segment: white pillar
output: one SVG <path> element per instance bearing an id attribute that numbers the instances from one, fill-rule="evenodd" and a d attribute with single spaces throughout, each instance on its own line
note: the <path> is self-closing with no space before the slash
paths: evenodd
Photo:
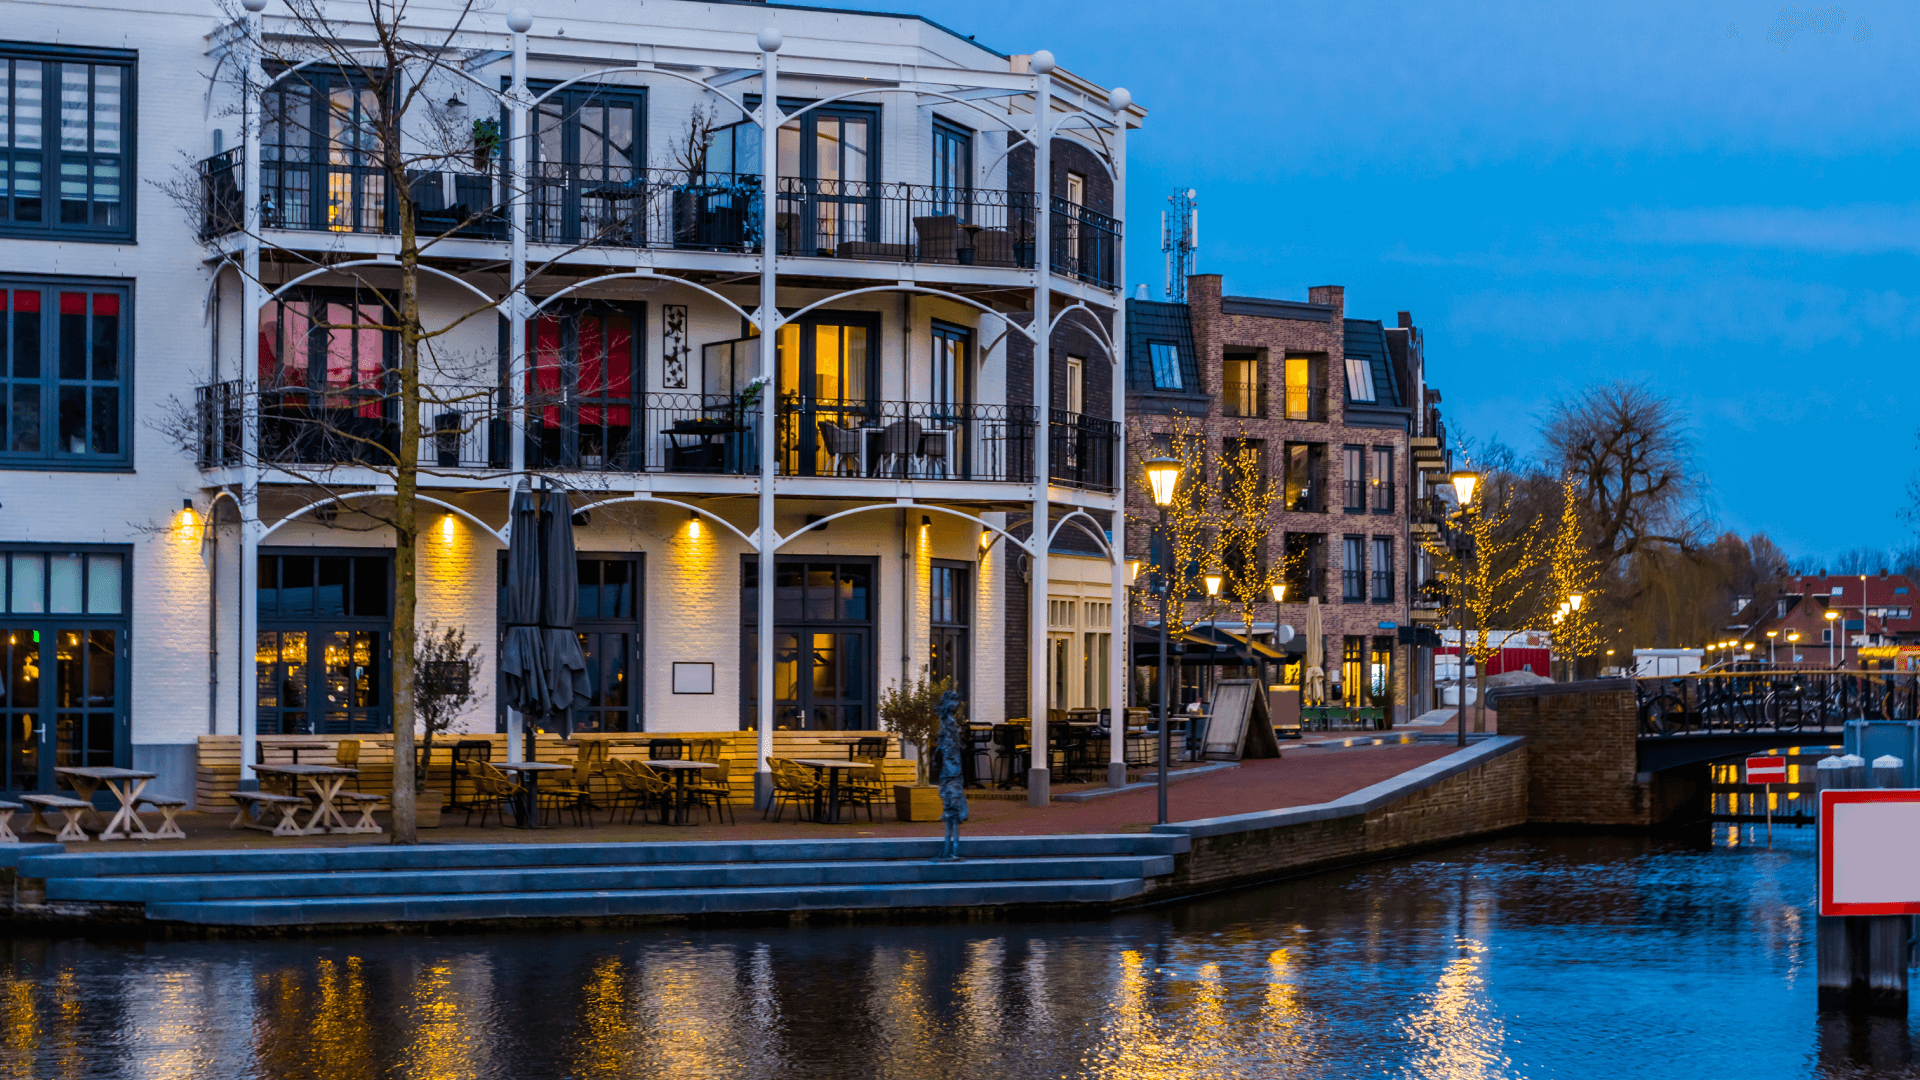
<path id="1" fill-rule="evenodd" d="M 533 21 L 525 9 L 514 9 L 507 18 L 512 37 L 511 85 L 508 92 L 511 129 L 508 158 L 507 196 L 509 213 L 509 292 L 505 306 L 508 323 L 507 407 L 509 419 L 509 465 L 514 474 L 525 471 L 524 367 L 526 320 L 525 306 L 527 189 L 527 147 L 530 140 L 528 98 L 526 85 L 527 33 Z"/>
<path id="2" fill-rule="evenodd" d="M 757 725 L 755 787 L 756 805 L 764 805 L 772 796 L 772 777 L 767 758 L 771 755 L 774 718 L 774 660 L 775 514 L 777 354 L 776 350 L 780 319 L 777 304 L 776 254 L 777 140 L 781 114 L 778 104 L 777 54 L 783 35 L 770 26 L 759 33 L 757 42 L 762 52 L 761 150 L 762 242 L 759 307 L 761 393 L 760 454 L 757 542 L 759 584 L 757 592 Z"/>
<path id="3" fill-rule="evenodd" d="M 1052 54 L 1044 50 L 1034 53 L 1030 62 L 1035 75 L 1035 98 L 1033 131 L 1036 232 L 1033 371 L 1034 403 L 1037 419 L 1034 459 L 1034 493 L 1031 535 L 1029 702 L 1031 727 L 1028 793 L 1030 805 L 1045 806 L 1051 800 L 1047 722 L 1049 698 L 1047 625 L 1051 414 L 1049 341 L 1050 337 L 1050 111 Z"/>
<path id="4" fill-rule="evenodd" d="M 1125 514 L 1127 477 L 1126 362 L 1127 357 L 1125 303 L 1128 278 L 1125 273 L 1124 238 L 1126 215 L 1126 111 L 1131 98 L 1125 89 L 1117 88 L 1109 95 L 1109 105 L 1114 111 L 1115 130 L 1113 143 L 1114 217 L 1122 223 L 1122 236 L 1116 240 L 1114 281 L 1118 289 L 1112 334 L 1112 413 L 1118 432 L 1112 449 L 1114 486 L 1113 507 L 1111 634 L 1109 787 L 1125 785 L 1125 693 L 1130 664 L 1128 592 L 1126 576 Z"/>
<path id="5" fill-rule="evenodd" d="M 257 587 L 259 524 L 259 340 L 260 310 L 267 298 L 261 280 L 262 189 L 260 159 L 260 97 L 264 90 L 264 74 L 260 63 L 262 2 L 257 10 L 250 3 L 245 17 L 247 36 L 247 74 L 243 81 L 243 246 L 241 318 L 241 482 L 239 544 L 238 646 L 236 653 L 242 666 L 238 695 L 238 724 L 241 743 L 240 786 L 244 789 L 258 788 L 253 768 L 257 753 L 258 695 L 250 690 L 256 673 L 249 669 L 257 646 Z"/>

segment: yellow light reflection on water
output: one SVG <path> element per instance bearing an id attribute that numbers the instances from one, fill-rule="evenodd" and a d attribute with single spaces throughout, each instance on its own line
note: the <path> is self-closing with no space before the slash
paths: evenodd
<path id="1" fill-rule="evenodd" d="M 1409 1063 L 1406 1075 L 1435 1080 L 1472 1080 L 1509 1075 L 1510 1060 L 1504 1052 L 1504 1026 L 1488 1003 L 1482 965 L 1486 947 L 1476 940 L 1464 937 L 1457 940 L 1463 954 L 1447 964 L 1434 991 L 1428 996 L 1426 1009 L 1406 1019 L 1405 1030 L 1420 1050 Z"/>

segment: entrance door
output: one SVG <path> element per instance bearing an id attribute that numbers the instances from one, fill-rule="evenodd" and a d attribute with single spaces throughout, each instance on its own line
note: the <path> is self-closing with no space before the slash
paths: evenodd
<path id="1" fill-rule="evenodd" d="M 774 722 L 782 730 L 872 730 L 877 726 L 872 651 L 872 561 L 781 561 L 776 566 L 774 665 Z M 757 717 L 757 560 L 744 560 L 746 587 L 743 591 L 743 731 L 755 728 Z"/>
<path id="2" fill-rule="evenodd" d="M 50 791 L 69 786 L 54 775 L 55 767 L 128 765 L 130 756 L 126 701 L 127 651 L 122 554 L 61 551 L 0 552 L 0 573 L 9 579 L 0 594 L 0 769 L 0 791 Z"/>
<path id="3" fill-rule="evenodd" d="M 368 734 L 390 730 L 390 632 L 391 560 L 389 555 L 280 549 L 260 553 L 257 600 L 259 616 L 256 651 L 257 732 L 261 734 Z"/>

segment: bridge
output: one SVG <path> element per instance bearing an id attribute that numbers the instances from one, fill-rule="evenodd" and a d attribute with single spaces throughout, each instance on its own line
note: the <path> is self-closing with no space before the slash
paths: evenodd
<path id="1" fill-rule="evenodd" d="M 1758 669 L 1639 679 L 1620 678 L 1502 688 L 1488 692 L 1502 735 L 1520 735 L 1527 739 L 1529 821 L 1547 825 L 1645 826 L 1705 816 L 1709 782 L 1707 763 L 1779 748 L 1841 744 L 1848 720 L 1908 720 L 1920 716 L 1920 673 L 1814 671 Z"/>

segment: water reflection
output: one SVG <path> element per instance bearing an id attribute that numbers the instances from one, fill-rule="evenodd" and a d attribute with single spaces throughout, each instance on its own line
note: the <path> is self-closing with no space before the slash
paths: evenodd
<path id="1" fill-rule="evenodd" d="M 835 927 L 245 942 L 96 943 L 16 938 L 0 943 L 0 1077 L 158 1080 L 619 1077 L 920 1078 L 1431 1077 L 1774 1075 L 1880 1078 L 1912 1075 L 1914 1037 L 1908 1024 L 1815 1016 L 1811 978 L 1811 848 L 1804 830 L 1779 829 L 1771 852 L 1750 833 L 1694 846 L 1625 838 L 1511 839 L 1098 922 L 867 928 Z"/>

